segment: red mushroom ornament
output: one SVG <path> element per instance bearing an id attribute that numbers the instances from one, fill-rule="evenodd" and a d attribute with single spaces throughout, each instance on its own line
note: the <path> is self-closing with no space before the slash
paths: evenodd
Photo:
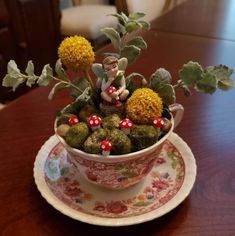
<path id="1" fill-rule="evenodd" d="M 104 140 L 100 143 L 100 147 L 102 151 L 102 155 L 107 156 L 110 154 L 110 149 L 111 151 L 112 146 L 110 142 L 111 141 L 105 140 Z"/>
<path id="2" fill-rule="evenodd" d="M 112 94 L 112 93 L 117 91 L 115 87 L 114 86 L 110 86 L 107 88 L 107 92 L 110 94 Z"/>
<path id="3" fill-rule="evenodd" d="M 158 128 L 162 128 L 164 125 L 164 120 L 160 117 L 158 117 L 154 119 L 153 122 L 154 127 Z"/>
<path id="4" fill-rule="evenodd" d="M 126 134 L 130 134 L 130 130 L 134 125 L 134 124 L 130 119 L 126 118 L 122 120 L 119 124 L 120 127 L 122 131 Z"/>
<path id="5" fill-rule="evenodd" d="M 100 128 L 100 126 L 102 123 L 102 121 L 100 117 L 95 115 L 94 115 L 90 117 L 88 121 L 88 124 L 89 126 L 92 130 L 93 131 L 99 128 Z"/>
<path id="6" fill-rule="evenodd" d="M 113 86 L 109 86 L 107 89 L 108 94 L 112 94 L 118 90 Z M 119 98 L 117 94 L 115 97 L 116 100 L 119 100 Z"/>
<path id="7" fill-rule="evenodd" d="M 72 126 L 78 123 L 79 123 L 79 121 L 77 117 L 73 116 L 69 118 L 69 125 Z"/>

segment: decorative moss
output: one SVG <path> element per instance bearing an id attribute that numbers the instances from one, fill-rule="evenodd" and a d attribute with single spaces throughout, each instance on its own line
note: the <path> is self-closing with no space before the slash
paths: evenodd
<path id="1" fill-rule="evenodd" d="M 160 134 L 160 130 L 153 127 L 154 126 L 146 125 L 136 125 L 131 129 L 130 138 L 134 147 L 136 151 L 141 150 L 150 146 L 157 142 L 158 138 Z"/>
<path id="2" fill-rule="evenodd" d="M 85 141 L 89 134 L 89 129 L 86 123 L 80 122 L 75 125 L 71 126 L 67 133 L 66 134 L 65 139 L 66 143 L 72 147 L 80 149 Z"/>

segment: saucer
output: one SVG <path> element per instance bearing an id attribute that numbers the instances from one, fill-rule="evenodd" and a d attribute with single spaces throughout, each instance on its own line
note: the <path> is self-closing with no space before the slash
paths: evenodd
<path id="1" fill-rule="evenodd" d="M 74 219 L 91 224 L 106 226 L 121 226 L 137 224 L 155 219 L 169 212 L 181 203 L 189 194 L 195 181 L 196 173 L 196 165 L 194 157 L 188 146 L 177 134 L 173 133 L 165 142 L 154 167 L 147 177 L 137 184 L 126 189 L 122 190 L 111 190 L 99 187 L 86 181 L 69 161 L 67 158 L 67 152 L 59 141 L 55 135 L 49 138 L 41 148 L 37 155 L 34 165 L 34 176 L 37 187 L 43 197 L 55 208 L 64 214 Z"/>

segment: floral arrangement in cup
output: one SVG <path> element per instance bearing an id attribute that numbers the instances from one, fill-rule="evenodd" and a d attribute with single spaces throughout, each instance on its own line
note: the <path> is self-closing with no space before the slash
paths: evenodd
<path id="1" fill-rule="evenodd" d="M 119 22 L 116 28 L 105 28 L 101 31 L 110 39 L 116 53 L 105 53 L 103 63 L 94 63 L 95 55 L 89 42 L 81 36 L 73 36 L 64 39 L 58 49 L 59 58 L 55 66 L 55 76 L 50 65 L 45 65 L 40 75 L 34 75 L 34 63 L 29 60 L 25 73 L 21 72 L 13 59 L 8 64 L 8 72 L 3 81 L 3 86 L 12 87 L 13 91 L 23 82 L 30 87 L 35 84 L 42 86 L 48 86 L 53 81 L 55 82 L 49 94 L 49 99 L 53 98 L 56 92 L 65 88 L 69 89 L 74 101 L 62 110 L 56 121 L 56 133 L 71 147 L 92 154 L 100 154 L 104 156 L 125 154 L 135 152 L 149 147 L 157 142 L 172 128 L 172 116 L 168 106 L 175 103 L 176 98 L 175 93 L 176 88 L 183 89 L 185 95 L 189 97 L 191 89 L 211 94 L 215 92 L 217 88 L 225 91 L 232 88 L 233 82 L 230 78 L 233 70 L 224 65 L 220 65 L 203 68 L 199 63 L 190 61 L 179 70 L 179 79 L 176 84 L 172 84 L 172 78 L 169 72 L 162 68 L 156 70 L 147 81 L 140 73 L 125 74 L 126 67 L 137 59 L 143 50 L 147 48 L 147 44 L 142 37 L 135 34 L 140 30 L 149 30 L 150 24 L 142 19 L 144 13 L 135 13 L 128 16 L 122 13 L 113 15 Z M 78 76 L 72 81 L 64 68 L 77 72 Z M 95 84 L 90 76 L 91 69 L 94 73 L 96 78 Z"/>

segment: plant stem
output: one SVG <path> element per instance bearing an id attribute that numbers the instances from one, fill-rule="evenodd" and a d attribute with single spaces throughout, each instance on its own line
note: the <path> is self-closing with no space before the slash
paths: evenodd
<path id="1" fill-rule="evenodd" d="M 172 86 L 174 87 L 172 88 L 176 88 L 182 86 L 184 84 L 182 80 L 178 80 L 176 84 Z"/>
<path id="2" fill-rule="evenodd" d="M 95 91 L 95 87 L 91 78 L 88 72 L 88 70 L 84 70 L 84 73 L 93 91 L 94 93 Z"/>
<path id="3" fill-rule="evenodd" d="M 57 81 L 62 82 L 74 88 L 80 92 L 83 93 L 83 91 L 79 88 L 70 82 L 65 81 L 60 79 L 53 76 L 49 76 L 52 78 Z"/>

